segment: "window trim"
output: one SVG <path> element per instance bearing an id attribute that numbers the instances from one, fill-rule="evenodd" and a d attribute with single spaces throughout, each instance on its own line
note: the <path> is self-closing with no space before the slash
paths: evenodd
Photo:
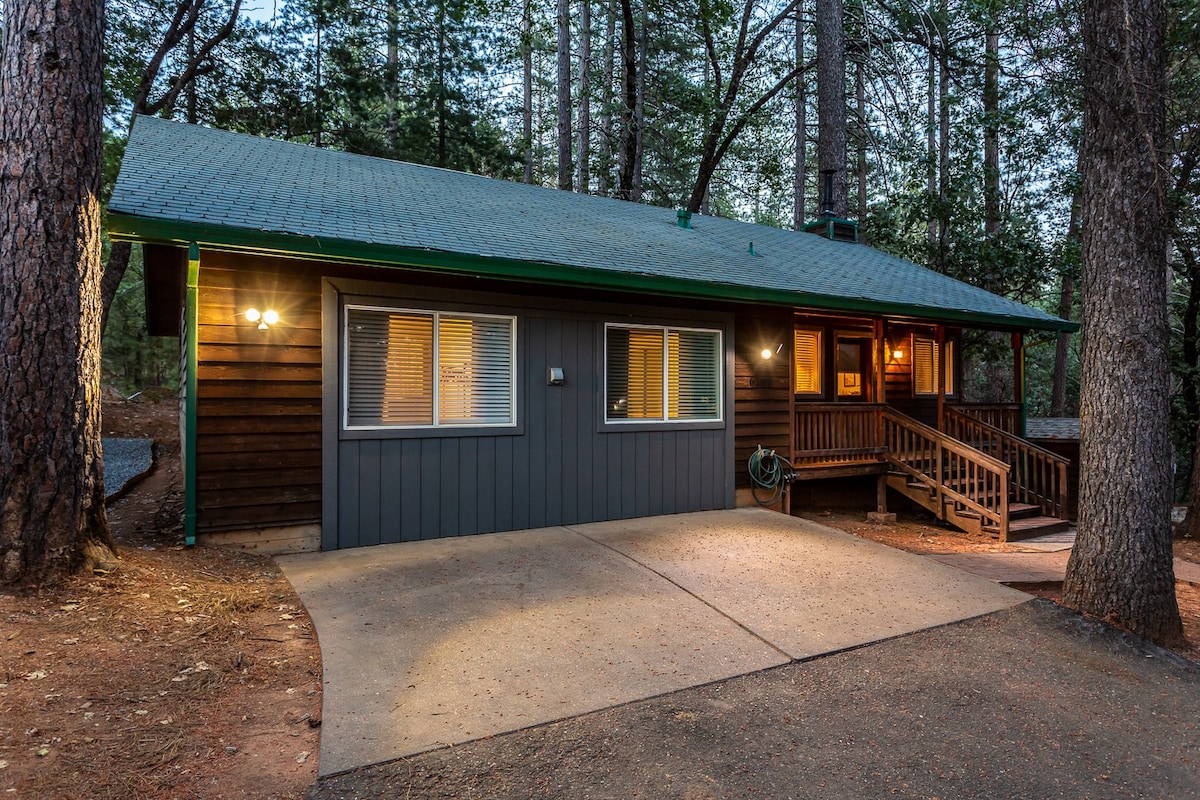
<path id="1" fill-rule="evenodd" d="M 340 373 L 341 430 L 345 432 L 410 432 L 488 430 L 508 431 L 519 428 L 517 367 L 518 353 L 518 321 L 515 315 L 463 312 L 452 310 L 386 306 L 375 304 L 346 302 L 341 307 L 341 325 L 342 339 L 340 349 L 341 366 Z M 432 355 L 433 422 L 429 424 L 381 425 L 351 425 L 349 421 L 349 313 L 352 309 L 394 314 L 433 317 Z M 479 319 L 508 321 L 510 334 L 510 351 L 509 378 L 511 390 L 509 399 L 510 421 L 501 423 L 476 422 L 452 423 L 440 423 L 440 387 L 439 352 L 440 320 L 443 316 L 453 319 Z"/>
<path id="2" fill-rule="evenodd" d="M 602 426 L 669 426 L 671 430 L 681 426 L 701 426 L 706 427 L 719 426 L 725 423 L 726 398 L 725 393 L 725 333 L 723 329 L 661 324 L 604 322 L 602 333 L 602 363 L 600 373 L 601 380 L 600 393 Z M 609 352 L 609 330 L 614 328 L 662 331 L 663 335 L 662 418 L 609 418 L 608 380 Z M 669 403 L 670 387 L 667 373 L 669 338 L 670 332 L 690 332 L 716 335 L 716 359 L 715 364 L 717 383 L 717 413 L 716 417 L 694 418 L 670 418 L 669 413 Z"/>

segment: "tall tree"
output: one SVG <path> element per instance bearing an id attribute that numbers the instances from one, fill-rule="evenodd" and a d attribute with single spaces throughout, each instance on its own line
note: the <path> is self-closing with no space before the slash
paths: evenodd
<path id="1" fill-rule="evenodd" d="M 591 0 L 580 0 L 580 32 L 579 81 L 580 92 L 578 107 L 578 192 L 588 193 L 590 182 L 591 114 Z"/>
<path id="2" fill-rule="evenodd" d="M 571 77 L 569 0 L 557 0 L 556 30 L 557 38 L 557 188 L 569 191 L 572 189 Z"/>
<path id="3" fill-rule="evenodd" d="M 846 162 L 847 131 L 846 116 L 846 68 L 844 22 L 844 5 L 842 0 L 816 0 L 816 25 L 818 100 L 818 166 L 823 176 L 832 173 L 832 197 L 824 197 L 826 182 L 822 181 L 822 210 L 829 208 L 836 217 L 848 217 Z"/>
<path id="4" fill-rule="evenodd" d="M 198 33 L 197 29 L 206 22 L 205 12 L 212 14 L 217 3 L 204 0 L 157 0 L 151 3 L 132 3 L 127 1 L 111 4 L 108 23 L 128 39 L 146 37 L 153 49 L 148 51 L 144 64 L 125 65 L 125 70 L 110 69 L 110 78 L 117 84 L 137 76 L 129 107 L 129 122 L 138 114 L 150 115 L 172 111 L 183 92 L 190 99 L 189 120 L 194 122 L 195 86 L 197 79 L 212 72 L 216 66 L 212 58 L 214 50 L 233 33 L 240 13 L 241 0 L 233 0 L 228 9 L 217 9 L 218 25 Z M 102 326 L 107 324 L 109 311 L 130 262 L 131 243 L 118 241 L 112 245 L 101 283 Z M 177 58 L 179 67 L 164 82 L 162 78 L 163 66 L 170 58 Z M 131 55 L 137 51 L 131 48 L 125 52 Z"/>
<path id="5" fill-rule="evenodd" d="M 801 230 L 805 221 L 805 215 L 807 152 L 807 96 L 803 74 L 799 73 L 795 79 L 794 119 L 795 137 L 793 196 L 793 230 Z M 802 6 L 798 6 L 795 11 L 794 50 L 794 69 L 803 70 L 805 59 L 805 46 L 803 10 Z"/>
<path id="6" fill-rule="evenodd" d="M 1071 607 L 1111 621 L 1163 645 L 1178 645 L 1184 640 L 1174 585 L 1170 524 L 1172 490 L 1170 465 L 1166 223 L 1167 197 L 1165 150 L 1165 12 L 1162 0 L 1092 0 L 1084 6 L 1084 106 L 1082 214 L 1082 269 L 1083 327 L 1081 393 L 1081 477 L 1078 537 L 1068 564 L 1063 599 Z"/>
<path id="7" fill-rule="evenodd" d="M 105 513 L 100 431 L 101 246 L 99 193 L 102 164 L 101 126 L 103 110 L 101 91 L 103 0 L 7 0 L 4 5 L 3 52 L 0 61 L 0 298 L 0 528 L 0 581 L 47 580 L 115 557 Z"/>

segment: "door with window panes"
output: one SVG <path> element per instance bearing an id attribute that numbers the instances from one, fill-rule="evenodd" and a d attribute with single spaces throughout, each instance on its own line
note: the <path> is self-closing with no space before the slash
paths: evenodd
<path id="1" fill-rule="evenodd" d="M 834 359 L 834 394 L 837 402 L 870 402 L 873 398 L 873 366 L 874 338 L 860 334 L 846 333 L 839 333 L 835 336 Z"/>

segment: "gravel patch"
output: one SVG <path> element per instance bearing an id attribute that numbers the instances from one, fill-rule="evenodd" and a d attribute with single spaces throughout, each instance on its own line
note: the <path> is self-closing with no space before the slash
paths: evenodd
<path id="1" fill-rule="evenodd" d="M 153 440 L 146 438 L 102 438 L 105 478 L 106 500 L 113 500 L 125 493 L 137 480 L 148 474 L 153 465 Z"/>

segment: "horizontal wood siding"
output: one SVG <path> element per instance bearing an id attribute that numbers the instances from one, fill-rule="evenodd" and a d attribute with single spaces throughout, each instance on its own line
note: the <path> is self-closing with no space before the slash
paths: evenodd
<path id="1" fill-rule="evenodd" d="M 792 313 L 786 309 L 752 314 L 738 314 L 735 319 L 735 358 L 734 391 L 735 437 L 734 470 L 738 487 L 748 487 L 747 458 L 759 446 L 776 450 L 788 458 L 791 448 L 791 357 L 793 345 Z M 760 353 L 765 348 L 776 348 L 781 343 L 784 348 L 772 358 L 763 360 Z"/>
<path id="2" fill-rule="evenodd" d="M 198 348 L 197 459 L 197 525 L 200 532 L 288 526 L 321 521 L 321 315 L 319 270 L 292 262 L 206 251 L 201 254 Z M 280 323 L 263 332 L 244 318 L 249 307 L 279 311 Z"/>
<path id="3" fill-rule="evenodd" d="M 733 507 L 732 440 L 726 426 L 704 429 L 632 425 L 618 429 L 601 426 L 603 321 L 628 321 L 629 307 L 613 307 L 607 318 L 602 312 L 568 315 L 535 305 L 512 309 L 499 297 L 492 299 L 494 312 L 517 315 L 518 343 L 517 356 L 518 430 L 480 435 L 394 437 L 385 433 L 374 439 L 364 432 L 340 436 L 337 443 L 336 544 L 337 548 Z M 547 385 L 547 368 L 562 367 L 566 381 L 560 386 Z M 678 324 L 687 318 L 677 315 L 658 324 Z M 421 299 L 402 299 L 410 307 L 421 307 Z M 710 322 L 692 321 L 692 326 L 711 327 Z M 487 296 L 474 295 L 474 302 L 487 302 Z"/>

